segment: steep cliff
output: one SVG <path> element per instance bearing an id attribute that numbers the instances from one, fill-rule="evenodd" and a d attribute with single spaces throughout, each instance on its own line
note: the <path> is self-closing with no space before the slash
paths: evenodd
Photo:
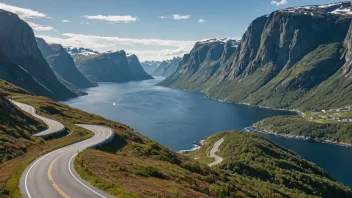
<path id="1" fill-rule="evenodd" d="M 27 23 L 23 21 L 15 14 L 0 9 L 0 63 L 1 61 L 0 77 L 14 84 L 22 87 L 38 95 L 46 96 L 56 100 L 61 100 L 77 96 L 76 94 L 69 90 L 61 83 L 59 81 L 43 57 L 37 46 L 33 31 Z"/>
<path id="2" fill-rule="evenodd" d="M 333 75 L 328 79 L 322 83 L 315 89 L 310 92 L 306 97 L 294 104 L 294 108 L 303 108 L 307 109 L 314 108 L 339 107 L 347 106 L 352 104 L 352 77 L 351 73 L 352 67 L 352 57 L 352 40 L 351 36 L 352 32 L 352 23 L 344 42 L 344 53 L 345 57 L 341 56 L 335 58 L 340 58 L 339 62 L 345 61 L 345 64 Z M 339 52 L 342 54 L 342 50 Z"/>
<path id="3" fill-rule="evenodd" d="M 141 65 L 137 56 L 133 54 L 128 54 L 127 57 L 129 69 L 132 73 L 136 80 L 142 80 L 153 79 L 153 77 L 145 72 L 145 71 Z"/>
<path id="4" fill-rule="evenodd" d="M 38 46 L 43 56 L 47 61 L 52 69 L 55 73 L 59 80 L 68 87 L 73 88 L 85 88 L 97 86 L 97 84 L 93 82 L 88 80 L 77 68 L 72 58 L 65 50 L 60 44 L 52 44 L 48 45 L 43 39 L 37 37 Z"/>
<path id="5" fill-rule="evenodd" d="M 125 51 L 121 50 L 121 51 L 101 53 L 102 54 L 92 55 L 92 54 L 83 58 L 81 57 L 79 60 L 77 65 L 80 71 L 91 80 L 97 82 L 124 82 L 136 80 L 140 80 L 153 79 L 150 75 L 146 74 L 143 69 L 139 62 L 138 58 L 134 55 L 127 57 Z"/>
<path id="6" fill-rule="evenodd" d="M 327 95 L 322 93 L 323 88 L 315 89 L 319 87 L 326 86 L 331 83 L 330 78 L 339 73 L 341 66 L 346 77 L 350 74 L 350 67 L 343 65 L 345 61 L 341 58 L 343 54 L 343 47 L 342 43 L 346 37 L 352 14 L 349 10 L 351 5 L 350 1 L 328 5 L 296 7 L 276 11 L 268 15 L 255 19 L 248 28 L 236 50 L 228 55 L 229 60 L 222 63 L 215 72 L 198 72 L 207 68 L 214 69 L 214 62 L 209 61 L 202 64 L 201 69 L 196 67 L 197 72 L 194 72 L 194 66 L 189 64 L 182 64 L 176 74 L 163 81 L 161 85 L 185 89 L 196 90 L 206 92 L 211 98 L 234 102 L 240 102 L 273 107 L 288 108 L 307 108 L 313 105 L 302 105 L 311 99 L 312 92 L 319 92 L 319 97 Z M 322 103 L 314 106 L 329 107 L 352 102 L 351 100 L 336 99 L 334 103 Z M 197 57 L 197 43 L 190 55 L 191 59 Z M 336 86 L 342 86 L 343 82 L 338 82 Z M 348 47 L 348 41 L 345 41 L 344 45 Z M 197 63 L 192 59 L 190 63 Z"/>
<path id="7" fill-rule="evenodd" d="M 231 56 L 232 53 L 236 51 L 236 50 L 240 41 L 228 39 L 210 39 L 197 42 L 194 47 L 189 54 L 184 55 L 183 59 L 182 59 L 176 72 L 162 82 L 161 85 L 175 87 L 179 88 L 201 90 L 204 83 L 208 81 L 217 71 L 225 65 Z"/>
<path id="8" fill-rule="evenodd" d="M 175 57 L 172 59 L 163 61 L 152 71 L 152 75 L 155 76 L 162 76 L 167 77 L 175 73 L 179 66 L 181 59 L 180 57 Z"/>

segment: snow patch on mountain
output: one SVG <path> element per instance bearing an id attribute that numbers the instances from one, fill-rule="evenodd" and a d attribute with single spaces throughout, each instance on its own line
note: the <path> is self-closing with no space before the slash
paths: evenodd
<path id="1" fill-rule="evenodd" d="M 351 6 L 351 2 L 349 1 L 345 1 L 347 2 L 331 3 L 332 4 L 318 5 L 307 6 L 291 7 L 286 9 L 280 10 L 282 12 L 300 14 L 309 15 L 314 16 L 320 14 L 331 14 L 347 16 L 352 16 Z"/>
<path id="2" fill-rule="evenodd" d="M 65 52 L 67 52 L 71 55 L 85 55 L 83 56 L 94 55 L 99 54 L 99 52 L 97 51 L 91 50 L 93 49 L 84 48 L 80 48 L 69 46 L 63 48 L 67 51 Z"/>

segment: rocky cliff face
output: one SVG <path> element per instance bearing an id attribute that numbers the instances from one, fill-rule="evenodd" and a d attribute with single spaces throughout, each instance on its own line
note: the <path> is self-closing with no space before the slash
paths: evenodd
<path id="1" fill-rule="evenodd" d="M 153 77 L 145 72 L 145 71 L 141 65 L 137 56 L 133 54 L 128 54 L 127 57 L 129 69 L 132 73 L 136 80 L 142 80 L 153 79 Z"/>
<path id="2" fill-rule="evenodd" d="M 308 96 L 313 90 L 338 72 L 344 63 L 341 59 L 343 48 L 341 44 L 344 40 L 347 48 L 349 39 L 345 40 L 348 30 L 352 14 L 350 10 L 351 2 L 342 2 L 333 4 L 317 6 L 309 6 L 290 8 L 273 12 L 269 15 L 260 17 L 253 21 L 242 38 L 241 43 L 231 52 L 227 54 L 228 60 L 216 65 L 213 59 L 203 53 L 204 61 L 199 54 L 199 42 L 191 52 L 189 62 L 181 65 L 179 70 L 173 75 L 160 84 L 162 85 L 179 88 L 195 90 L 206 92 L 210 97 L 222 100 L 285 108 L 299 108 L 304 102 L 304 96 Z M 348 66 L 344 66 L 345 77 L 350 75 L 350 70 Z M 345 104 L 341 102 L 335 102 L 333 106 Z M 215 47 L 210 45 L 206 51 L 210 51 Z M 216 53 L 212 52 L 215 58 Z M 225 49 L 222 56 L 224 57 Z M 207 46 L 203 44 L 203 48 Z"/>
<path id="3" fill-rule="evenodd" d="M 175 73 L 179 66 L 181 59 L 180 57 L 174 57 L 173 59 L 162 61 L 159 65 L 159 66 L 154 69 L 152 73 L 153 76 L 162 76 L 167 77 Z"/>
<path id="4" fill-rule="evenodd" d="M 38 95 L 41 95 L 49 97 L 53 99 L 60 100 L 76 96 L 76 94 L 67 89 L 57 78 L 42 55 L 37 46 L 33 31 L 28 24 L 23 21 L 16 15 L 6 11 L 0 10 L 0 29 L 1 33 L 0 37 L 1 71 L 0 77 L 14 84 L 22 87 Z"/>
<path id="5" fill-rule="evenodd" d="M 121 50 L 121 51 L 103 53 L 96 55 L 89 55 L 84 59 L 80 59 L 78 67 L 81 72 L 91 80 L 97 82 L 123 82 L 135 80 L 142 80 L 151 79 L 152 77 L 145 73 L 139 62 L 138 58 L 134 55 L 129 58 L 127 58 L 125 51 Z"/>
<path id="6" fill-rule="evenodd" d="M 77 68 L 72 58 L 65 50 L 60 44 L 52 44 L 48 45 L 43 39 L 37 37 L 38 46 L 43 56 L 47 61 L 52 69 L 55 73 L 59 80 L 68 87 L 73 89 L 82 88 L 86 88 L 90 87 L 97 86 L 97 84 L 87 79 Z"/>
<path id="7" fill-rule="evenodd" d="M 344 43 L 346 50 L 346 63 L 343 68 L 343 74 L 348 78 L 352 78 L 352 21 L 348 32 L 348 33 L 344 42 Z"/>
<path id="8" fill-rule="evenodd" d="M 234 52 L 236 51 L 239 44 L 239 41 L 228 39 L 210 39 L 197 42 L 194 47 L 189 54 L 184 55 L 183 59 L 182 59 L 177 71 L 164 81 L 160 84 L 162 85 L 181 88 L 188 89 L 193 89 L 197 90 L 204 85 L 204 83 L 210 79 L 215 73 L 227 63 Z"/>

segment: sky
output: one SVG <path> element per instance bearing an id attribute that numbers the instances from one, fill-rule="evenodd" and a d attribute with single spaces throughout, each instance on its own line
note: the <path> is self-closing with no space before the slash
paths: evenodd
<path id="1" fill-rule="evenodd" d="M 17 14 L 32 27 L 36 36 L 43 38 L 49 43 L 57 43 L 67 46 L 91 48 L 100 52 L 119 50 L 124 50 L 128 53 L 136 54 L 141 61 L 150 60 L 162 60 L 169 59 L 175 56 L 181 56 L 191 50 L 195 42 L 199 40 L 214 38 L 229 38 L 240 39 L 246 30 L 251 21 L 258 17 L 276 10 L 294 6 L 312 5 L 338 2 L 334 0 L 4 0 L 0 1 L 0 8 Z"/>

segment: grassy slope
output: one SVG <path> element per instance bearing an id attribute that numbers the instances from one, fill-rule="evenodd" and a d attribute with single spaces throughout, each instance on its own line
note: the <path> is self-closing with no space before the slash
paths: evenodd
<path id="1" fill-rule="evenodd" d="M 33 144 L 22 157 L 18 157 L 3 164 L 0 168 L 0 182 L 7 180 L 5 193 L 10 197 L 20 197 L 18 186 L 18 180 L 25 167 L 33 160 L 40 155 L 51 150 L 89 137 L 90 133 L 81 128 L 74 126 L 75 123 L 86 123 L 109 126 L 115 130 L 116 134 L 115 141 L 107 147 L 103 147 L 103 151 L 91 149 L 84 152 L 79 156 L 78 160 L 83 160 L 82 164 L 79 163 L 77 168 L 84 178 L 88 178 L 90 173 L 96 173 L 91 183 L 113 194 L 122 192 L 127 195 L 133 196 L 137 193 L 146 196 L 162 196 L 164 195 L 206 197 L 210 195 L 209 190 L 210 182 L 217 181 L 222 185 L 226 185 L 222 182 L 223 178 L 219 174 L 213 171 L 208 167 L 179 154 L 173 152 L 163 147 L 134 131 L 125 125 L 107 120 L 99 116 L 87 113 L 50 100 L 46 98 L 33 96 L 22 90 L 10 84 L 1 83 L 0 92 L 1 92 L 17 101 L 29 104 L 35 107 L 40 114 L 59 121 L 65 125 L 70 131 L 74 131 L 72 135 L 62 138 L 50 141 L 41 140 L 37 145 L 33 140 Z M 121 178 L 122 184 L 116 181 L 118 179 L 110 176 L 122 173 Z M 101 176 L 105 180 L 100 180 L 95 176 Z M 94 160 L 94 157 L 99 157 L 99 160 Z M 83 170 L 78 167 L 84 165 Z M 138 184 L 146 184 L 142 185 L 137 188 Z"/>
<path id="2" fill-rule="evenodd" d="M 244 133 L 233 131 L 228 132 L 218 133 L 209 137 L 202 148 L 188 154 L 190 157 L 198 158 L 201 162 L 205 156 L 207 156 L 214 143 L 222 137 L 224 137 L 224 141 L 221 145 L 217 154 L 225 159 L 223 162 L 216 166 L 216 170 L 221 170 L 239 179 L 244 182 L 241 188 L 245 187 L 249 188 L 256 189 L 251 196 L 274 197 L 304 197 L 308 196 L 329 197 L 347 197 L 352 196 L 352 192 L 350 188 L 345 187 L 341 184 L 333 180 L 325 171 L 314 164 L 305 160 L 294 152 L 283 148 L 273 143 L 258 135 L 249 133 Z M 205 159 L 206 163 L 210 160 Z"/>
<path id="3" fill-rule="evenodd" d="M 7 116 L 8 110 L 4 111 L 1 108 L 1 115 L 5 116 L 5 120 L 2 120 L 0 124 L 0 132 L 1 136 L 0 147 L 5 148 L 5 152 L 1 152 L 2 156 L 0 166 L 0 197 L 21 197 L 18 187 L 18 183 L 22 172 L 31 161 L 43 154 L 60 147 L 91 137 L 92 133 L 78 127 L 70 136 L 58 139 L 45 141 L 44 139 L 30 136 L 31 133 L 38 132 L 44 128 L 44 124 L 28 115 L 23 113 L 16 108 L 8 105 L 8 100 L 3 98 L 1 104 L 6 106 L 12 111 L 16 112 L 11 116 Z M 20 88 L 4 81 L 0 80 L 0 92 L 2 96 L 30 104 L 36 107 L 39 113 L 50 118 L 56 119 L 65 124 L 66 127 L 72 131 L 73 126 L 64 119 L 64 117 L 56 116 L 54 112 L 47 113 L 48 108 L 45 106 L 53 106 L 54 103 L 49 99 L 42 97 L 36 97 Z"/>
<path id="4" fill-rule="evenodd" d="M 39 144 L 35 142 L 22 156 L 6 162 L 0 168 L 0 177 L 2 181 L 7 180 L 5 197 L 19 197 L 18 182 L 21 173 L 30 162 L 40 155 L 56 148 L 90 137 L 90 133 L 84 129 L 74 126 L 75 123 L 88 123 L 109 126 L 116 132 L 116 137 L 112 143 L 99 149 L 89 149 L 81 153 L 75 162 L 75 166 L 80 175 L 96 186 L 114 195 L 123 195 L 127 197 L 217 197 L 252 197 L 269 196 L 308 197 L 313 193 L 300 185 L 296 189 L 268 182 L 264 182 L 245 173 L 234 174 L 224 169 L 212 169 L 202 163 L 192 160 L 186 156 L 175 153 L 143 136 L 122 124 L 107 120 L 99 116 L 90 114 L 50 100 L 46 98 L 33 96 L 22 90 L 9 84 L 1 83 L 0 92 L 18 101 L 32 105 L 43 115 L 61 122 L 74 134 L 59 139 L 48 141 L 41 140 Z M 348 196 L 351 190 L 338 183 L 331 180 L 318 168 L 314 168 L 315 172 L 323 177 L 316 177 L 315 185 L 322 184 L 328 187 L 335 185 L 333 192 L 338 192 Z M 255 150 L 241 150 L 244 156 L 256 155 Z M 238 144 L 244 148 L 252 138 L 248 138 L 248 142 L 244 141 Z M 256 163 L 255 158 L 249 157 L 247 163 Z M 299 183 L 302 178 L 294 178 L 293 182 Z M 305 173 L 307 171 L 297 168 L 299 172 Z M 264 171 L 259 167 L 253 167 L 258 168 L 258 172 Z M 283 149 L 277 152 L 282 153 Z M 290 175 L 282 174 L 288 177 Z"/>
<path id="5" fill-rule="evenodd" d="M 5 97 L 0 93 L 0 164 L 4 163 L 7 161 L 24 154 L 31 145 L 35 144 L 34 139 L 32 139 L 31 134 L 39 131 L 45 129 L 45 124 L 38 120 L 24 113 L 15 106 Z"/>
<path id="6" fill-rule="evenodd" d="M 279 134 L 297 136 L 302 136 L 311 137 L 319 141 L 328 140 L 339 142 L 347 143 L 352 144 L 352 123 L 342 123 L 334 121 L 330 123 L 325 121 L 323 122 L 304 120 L 299 116 L 278 116 L 265 119 L 255 124 L 255 126 L 259 129 L 274 132 Z"/>

